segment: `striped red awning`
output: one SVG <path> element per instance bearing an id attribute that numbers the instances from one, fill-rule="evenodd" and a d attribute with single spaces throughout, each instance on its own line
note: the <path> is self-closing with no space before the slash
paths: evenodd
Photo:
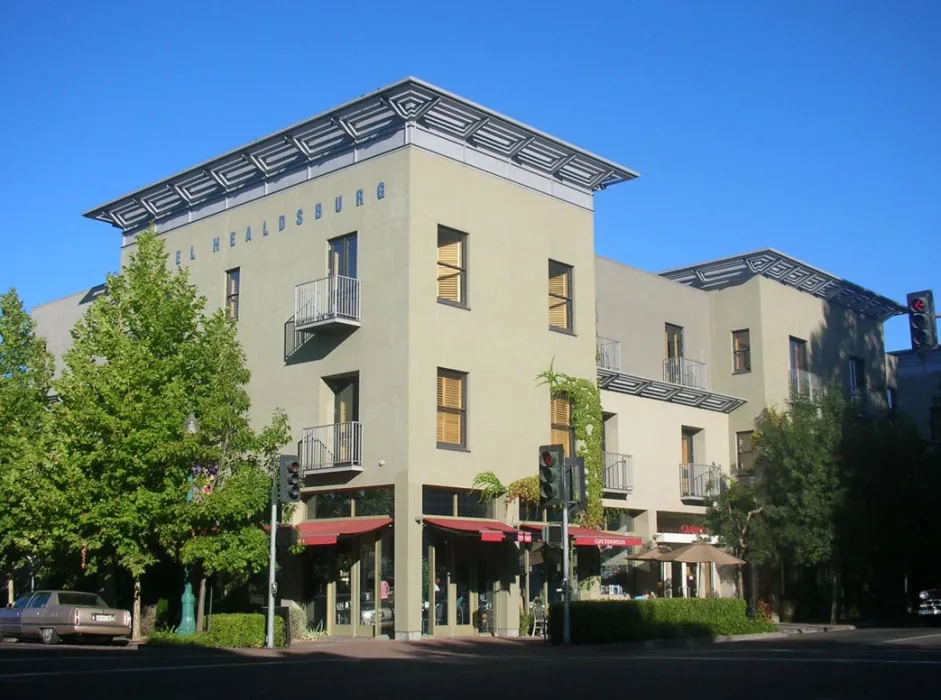
<path id="1" fill-rule="evenodd" d="M 336 544 L 339 538 L 343 536 L 351 536 L 371 532 L 391 524 L 394 520 L 386 515 L 381 517 L 361 518 L 352 518 L 343 520 L 313 521 L 303 522 L 296 526 L 298 533 L 298 543 L 311 546 Z"/>
<path id="2" fill-rule="evenodd" d="M 575 546 L 627 547 L 643 546 L 643 539 L 639 537 L 617 533 L 613 533 L 576 526 L 569 526 L 569 535 L 573 540 Z M 542 525 L 529 523 L 522 526 L 540 533 L 542 532 Z"/>
<path id="3" fill-rule="evenodd" d="M 498 542 L 509 541 L 532 542 L 532 535 L 495 520 L 448 518 L 434 518 L 424 517 L 423 521 L 427 524 L 459 534 L 479 534 L 481 542 Z"/>

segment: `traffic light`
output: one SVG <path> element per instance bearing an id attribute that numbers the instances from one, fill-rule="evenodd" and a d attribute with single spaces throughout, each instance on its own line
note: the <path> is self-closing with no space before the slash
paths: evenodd
<path id="1" fill-rule="evenodd" d="M 933 349 L 938 343 L 936 318 L 932 290 L 918 292 L 907 294 L 907 303 L 909 315 L 911 344 L 914 351 Z"/>
<path id="2" fill-rule="evenodd" d="M 587 509 L 586 475 L 584 461 L 584 457 L 576 457 L 570 461 L 571 466 L 569 470 L 569 489 L 568 487 L 569 498 L 572 503 L 572 509 L 576 511 Z"/>
<path id="3" fill-rule="evenodd" d="M 281 503 L 299 503 L 301 494 L 300 471 L 300 465 L 295 457 L 282 455 L 280 458 L 279 473 L 280 478 L 279 499 Z"/>
<path id="4" fill-rule="evenodd" d="M 564 493 L 564 451 L 562 445 L 544 445 L 539 448 L 539 473 L 540 507 L 549 507 L 563 505 Z"/>

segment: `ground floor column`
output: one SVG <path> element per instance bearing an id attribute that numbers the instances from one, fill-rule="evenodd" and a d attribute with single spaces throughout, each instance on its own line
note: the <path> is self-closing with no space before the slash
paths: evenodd
<path id="1" fill-rule="evenodd" d="M 520 591 L 520 583 L 519 568 L 520 550 L 514 545 L 509 543 L 499 544 L 500 552 L 498 559 L 499 563 L 499 573 L 496 578 L 495 605 L 496 619 L 494 627 L 497 636 L 506 637 L 516 637 L 520 636 L 519 621 L 522 602 Z"/>
<path id="2" fill-rule="evenodd" d="M 422 527 L 420 521 L 422 510 L 422 484 L 408 481 L 408 472 L 403 472 L 395 482 L 394 522 L 395 584 L 394 636 L 396 640 L 416 640 L 422 637 Z"/>

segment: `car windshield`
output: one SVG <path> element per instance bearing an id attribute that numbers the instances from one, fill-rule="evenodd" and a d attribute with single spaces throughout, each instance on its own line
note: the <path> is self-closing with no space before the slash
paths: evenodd
<path id="1" fill-rule="evenodd" d="M 96 594 L 87 593 L 65 592 L 58 593 L 58 603 L 61 605 L 69 605 L 81 607 L 107 607 L 106 603 Z"/>

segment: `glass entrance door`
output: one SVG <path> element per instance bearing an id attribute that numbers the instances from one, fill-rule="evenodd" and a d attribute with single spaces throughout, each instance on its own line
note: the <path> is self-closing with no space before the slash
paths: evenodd
<path id="1" fill-rule="evenodd" d="M 378 544 L 373 534 L 341 540 L 333 548 L 333 577 L 330 585 L 333 617 L 330 634 L 334 636 L 370 637 L 375 635 L 377 622 L 375 602 L 380 589 L 376 584 L 376 567 Z"/>
<path id="2" fill-rule="evenodd" d="M 456 538 L 452 540 L 438 539 L 429 548 L 435 574 L 429 585 L 430 633 L 439 637 L 472 636 L 484 631 L 489 632 L 495 629 L 495 583 L 494 574 L 496 567 L 494 556 L 497 552 L 487 549 L 501 546 L 492 544 L 483 544 L 469 538 Z"/>
<path id="3" fill-rule="evenodd" d="M 355 233 L 333 239 L 329 243 L 329 253 L 328 258 L 329 276 L 340 276 L 352 278 L 357 278 L 357 235 Z"/>

